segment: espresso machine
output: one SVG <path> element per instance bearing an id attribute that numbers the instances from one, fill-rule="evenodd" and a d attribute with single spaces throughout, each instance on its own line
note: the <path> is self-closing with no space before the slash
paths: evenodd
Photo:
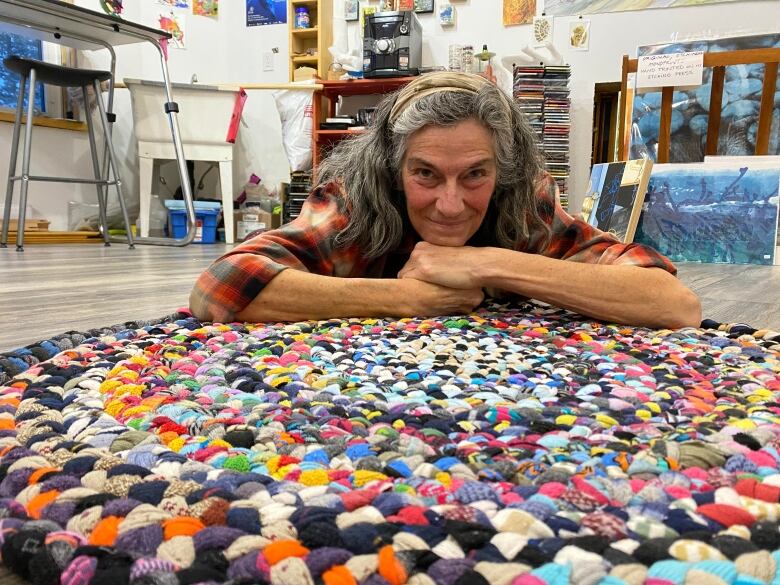
<path id="1" fill-rule="evenodd" d="M 365 21 L 363 55 L 363 74 L 365 78 L 396 77 L 418 75 L 422 62 L 422 29 L 414 11 L 390 11 L 368 15 Z"/>

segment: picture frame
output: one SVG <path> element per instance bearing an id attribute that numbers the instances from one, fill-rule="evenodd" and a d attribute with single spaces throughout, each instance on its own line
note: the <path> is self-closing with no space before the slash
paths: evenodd
<path id="1" fill-rule="evenodd" d="M 653 163 L 648 158 L 618 162 L 597 164 L 593 166 L 587 195 L 583 204 L 583 219 L 589 224 L 602 231 L 611 233 L 623 243 L 631 243 L 634 238 L 650 178 Z"/>
<path id="2" fill-rule="evenodd" d="M 433 13 L 435 9 L 435 0 L 414 0 L 414 13 Z"/>
<path id="3" fill-rule="evenodd" d="M 345 0 L 344 11 L 345 9 L 344 15 L 345 21 L 350 22 L 358 21 L 360 17 L 360 7 L 359 0 Z"/>

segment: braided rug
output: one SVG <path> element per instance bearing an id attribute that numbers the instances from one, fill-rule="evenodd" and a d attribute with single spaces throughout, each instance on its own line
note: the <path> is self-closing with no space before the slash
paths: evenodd
<path id="1" fill-rule="evenodd" d="M 4 566 L 37 585 L 179 585 L 229 583 L 292 585 L 534 585 L 574 583 L 587 585 L 780 584 L 780 333 L 741 326 L 668 331 L 601 324 L 538 304 L 493 306 L 464 317 L 390 320 L 356 319 L 270 325 L 201 323 L 184 313 L 153 323 L 64 336 L 0 357 L 0 549 Z"/>

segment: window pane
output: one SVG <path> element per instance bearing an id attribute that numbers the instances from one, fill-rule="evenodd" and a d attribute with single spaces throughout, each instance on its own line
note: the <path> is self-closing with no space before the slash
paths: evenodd
<path id="1" fill-rule="evenodd" d="M 42 45 L 41 41 L 31 39 L 18 35 L 7 33 L 0 33 L 0 63 L 8 56 L 14 55 L 42 60 Z M 16 109 L 19 87 L 19 76 L 2 66 L 0 70 L 0 108 Z M 34 109 L 40 113 L 45 111 L 45 103 L 42 83 L 37 83 Z M 25 107 L 27 99 L 25 94 Z"/>

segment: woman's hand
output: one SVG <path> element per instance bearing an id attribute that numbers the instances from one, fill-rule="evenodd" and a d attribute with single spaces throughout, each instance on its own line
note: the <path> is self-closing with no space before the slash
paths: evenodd
<path id="1" fill-rule="evenodd" d="M 415 247 L 408 261 L 398 274 L 399 278 L 404 279 L 411 278 L 446 287 L 458 289 L 481 289 L 483 285 L 478 276 L 478 269 L 481 263 L 480 256 L 487 248 L 438 246 L 424 242 L 419 242 Z"/>
<path id="2" fill-rule="evenodd" d="M 398 301 L 400 305 L 401 316 L 421 316 L 419 317 L 465 314 L 470 313 L 483 302 L 484 294 L 480 288 L 452 288 L 408 277 L 396 281 L 400 288 Z"/>

